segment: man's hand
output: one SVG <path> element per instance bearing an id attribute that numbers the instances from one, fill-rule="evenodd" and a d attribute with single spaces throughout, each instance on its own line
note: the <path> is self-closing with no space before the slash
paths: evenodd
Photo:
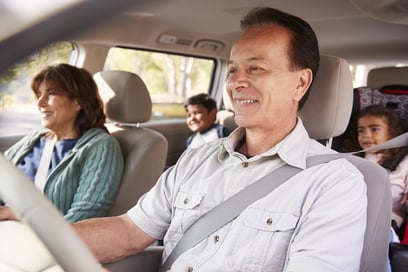
<path id="1" fill-rule="evenodd" d="M 15 216 L 10 207 L 6 206 L 1 206 L 0 209 L 0 221 L 7 220 L 18 220 L 16 216 Z"/>

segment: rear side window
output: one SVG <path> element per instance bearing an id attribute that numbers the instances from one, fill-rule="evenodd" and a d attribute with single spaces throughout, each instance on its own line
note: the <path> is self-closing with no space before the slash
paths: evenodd
<path id="1" fill-rule="evenodd" d="M 39 50 L 25 59 L 11 67 L 6 71 L 0 75 L 0 136 L 6 136 L 23 135 L 32 130 L 40 128 L 40 117 L 30 85 L 33 77 L 44 68 L 49 65 L 60 63 L 69 63 L 69 61 L 74 49 L 71 43 L 67 42 L 57 42 Z"/>
<path id="2" fill-rule="evenodd" d="M 152 119 L 185 118 L 186 114 L 183 105 L 184 102 L 189 96 L 200 93 L 208 93 L 211 87 L 213 70 L 215 69 L 215 60 L 191 56 L 187 56 L 158 52 L 118 47 L 112 47 L 109 52 L 105 63 L 104 70 L 121 70 L 131 72 L 140 76 L 145 83 L 150 93 L 153 105 L 153 114 Z"/>

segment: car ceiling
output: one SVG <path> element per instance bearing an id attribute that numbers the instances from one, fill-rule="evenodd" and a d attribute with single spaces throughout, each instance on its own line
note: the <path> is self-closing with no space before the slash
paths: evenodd
<path id="1" fill-rule="evenodd" d="M 133 9 L 128 9 L 113 21 L 99 25 L 97 29 L 76 37 L 79 42 L 99 42 L 126 46 L 147 47 L 155 46 L 159 50 L 167 50 L 228 58 L 228 53 L 231 45 L 239 33 L 239 20 L 250 9 L 257 6 L 268 6 L 277 8 L 303 18 L 311 24 L 317 34 L 322 54 L 336 55 L 345 58 L 352 64 L 389 63 L 389 64 L 408 63 L 408 25 L 405 17 L 408 13 L 408 0 L 381 1 L 386 3 L 380 5 L 371 0 L 371 10 L 367 10 L 367 0 L 307 0 L 207 0 L 203 1 L 193 0 L 151 0 L 147 5 Z M 157 43 L 160 34 L 170 35 L 175 43 Z M 217 42 L 221 42 L 224 46 L 220 47 Z M 382 11 L 385 16 L 380 19 Z"/>
<path id="2" fill-rule="evenodd" d="M 89 43 L 101 46 L 110 46 L 117 45 L 146 48 L 207 56 L 214 56 L 227 59 L 231 45 L 239 33 L 239 21 L 245 13 L 253 7 L 260 6 L 274 7 L 306 19 L 316 31 L 320 43 L 321 53 L 338 56 L 345 58 L 352 64 L 408 64 L 408 49 L 408 0 L 250 0 L 86 0 L 70 0 L 65 3 L 72 7 L 55 14 L 51 8 L 43 12 L 35 12 L 26 18 L 20 17 L 10 9 L 9 3 L 16 3 L 10 0 L 0 2 L 0 21 L 3 27 L 0 33 L 0 51 L 4 53 L 0 69 L 1 71 L 15 61 L 54 40 L 68 40 L 84 44 Z M 167 35 L 166 42 L 157 42 L 161 34 Z M 48 0 L 38 0 L 39 3 Z"/>

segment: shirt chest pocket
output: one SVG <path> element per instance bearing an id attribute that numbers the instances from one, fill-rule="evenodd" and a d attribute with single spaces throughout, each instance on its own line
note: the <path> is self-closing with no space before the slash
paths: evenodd
<path id="1" fill-rule="evenodd" d="M 174 204 L 174 216 L 172 220 L 172 224 L 174 228 L 173 231 L 177 232 L 182 233 L 194 222 L 202 215 L 203 211 L 202 204 L 205 194 L 206 193 L 194 192 L 188 192 L 178 191 Z"/>
<path id="2" fill-rule="evenodd" d="M 176 199 L 174 205 L 176 209 L 189 210 L 193 209 L 200 205 L 201 202 L 204 197 L 204 193 L 197 193 L 185 192 L 179 191 L 176 197 Z"/>
<path id="3" fill-rule="evenodd" d="M 250 228 L 255 229 L 262 231 L 278 232 L 289 231 L 295 228 L 298 220 L 298 216 L 289 213 L 279 212 L 275 212 L 267 210 L 254 208 L 248 208 L 248 211 L 245 213 L 244 218 L 245 225 Z"/>
<path id="4" fill-rule="evenodd" d="M 237 264 L 237 270 L 248 271 L 264 271 L 265 267 L 268 267 L 269 271 L 281 271 L 284 264 L 289 243 L 298 222 L 298 216 L 285 212 L 277 212 L 266 209 L 263 207 L 248 207 L 241 215 L 241 219 L 243 224 L 243 228 L 237 237 L 236 244 L 237 248 L 241 251 L 238 255 L 240 257 L 233 261 Z"/>

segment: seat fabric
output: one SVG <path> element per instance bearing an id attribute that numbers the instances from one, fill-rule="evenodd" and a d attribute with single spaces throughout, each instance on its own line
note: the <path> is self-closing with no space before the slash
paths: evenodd
<path id="1" fill-rule="evenodd" d="M 95 74 L 94 78 L 97 83 L 99 91 L 104 101 L 104 108 L 108 119 L 114 123 L 107 128 L 110 132 L 118 141 L 121 147 L 124 158 L 125 166 L 121 184 L 113 206 L 108 215 L 118 215 L 124 213 L 136 203 L 140 197 L 152 187 L 164 170 L 167 153 L 167 141 L 163 135 L 150 129 L 141 127 L 140 124 L 149 120 L 152 112 L 152 105 L 149 92 L 140 77 L 132 73 L 123 71 L 103 71 Z"/>
<path id="2" fill-rule="evenodd" d="M 390 85 L 408 85 L 408 67 L 406 66 L 404 67 L 383 67 L 375 68 L 370 70 L 367 76 L 367 84 L 366 82 L 367 87 L 379 89 L 385 86 Z"/>

